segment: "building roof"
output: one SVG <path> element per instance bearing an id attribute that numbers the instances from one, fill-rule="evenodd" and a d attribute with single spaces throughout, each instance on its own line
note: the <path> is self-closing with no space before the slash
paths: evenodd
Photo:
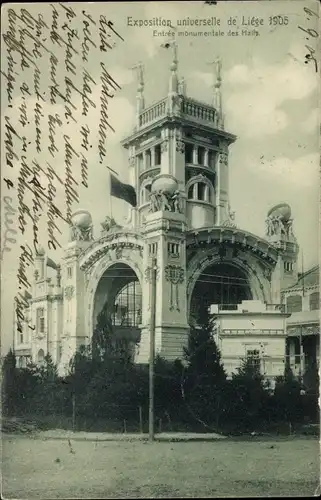
<path id="1" fill-rule="evenodd" d="M 299 288 L 314 286 L 318 286 L 319 284 L 319 274 L 320 272 L 319 265 L 316 265 L 309 270 L 303 273 L 300 273 L 299 276 L 298 280 L 296 284 L 288 288 L 288 289 Z"/>

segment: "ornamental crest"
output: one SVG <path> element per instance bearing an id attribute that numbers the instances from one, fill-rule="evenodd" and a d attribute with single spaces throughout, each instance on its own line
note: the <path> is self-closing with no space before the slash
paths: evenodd
<path id="1" fill-rule="evenodd" d="M 65 287 L 65 289 L 64 294 L 67 300 L 69 300 L 73 297 L 74 293 L 74 286 L 70 285 L 72 286 L 69 286 Z"/>
<path id="2" fill-rule="evenodd" d="M 166 281 L 170 282 L 170 291 L 169 304 L 169 308 L 172 312 L 175 308 L 177 312 L 180 311 L 179 300 L 179 290 L 178 285 L 184 282 L 185 272 L 183 268 L 179 266 L 175 265 L 167 265 L 165 268 L 165 277 Z"/>

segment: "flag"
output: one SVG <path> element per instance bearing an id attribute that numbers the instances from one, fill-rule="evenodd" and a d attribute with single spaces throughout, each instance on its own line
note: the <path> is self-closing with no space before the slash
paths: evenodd
<path id="1" fill-rule="evenodd" d="M 134 207 L 138 206 L 137 205 L 137 200 L 136 193 L 135 189 L 131 185 L 120 182 L 118 178 L 111 174 L 110 181 L 110 192 L 111 196 L 113 196 L 117 198 L 122 199 L 130 204 Z"/>

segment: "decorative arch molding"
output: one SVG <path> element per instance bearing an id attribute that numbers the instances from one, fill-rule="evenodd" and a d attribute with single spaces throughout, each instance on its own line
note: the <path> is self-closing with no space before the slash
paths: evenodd
<path id="1" fill-rule="evenodd" d="M 250 289 L 255 300 L 260 300 L 267 303 L 271 302 L 271 293 L 269 280 L 264 274 L 259 262 L 254 257 L 242 252 L 237 256 L 233 256 L 233 248 L 228 249 L 225 256 L 219 255 L 219 247 L 198 250 L 187 265 L 187 313 L 189 317 L 192 294 L 197 281 L 206 268 L 212 265 L 219 264 L 227 264 L 235 267 L 244 272 L 248 276 Z"/>
<path id="2" fill-rule="evenodd" d="M 202 183 L 208 186 L 209 190 L 209 195 L 210 203 L 212 203 L 215 198 L 215 190 L 213 184 L 208 178 L 208 177 L 202 174 L 198 174 L 190 178 L 186 184 L 186 193 L 188 193 L 190 188 L 195 184 Z"/>
<path id="3" fill-rule="evenodd" d="M 78 258 L 80 269 L 86 273 L 88 273 L 93 266 L 107 253 L 111 250 L 118 250 L 118 256 L 121 250 L 138 250 L 138 251 L 142 259 L 143 255 L 143 243 L 140 234 L 132 232 L 117 231 L 113 232 L 111 229 L 110 233 L 94 242 L 81 253 Z"/>
<path id="4" fill-rule="evenodd" d="M 95 301 L 96 292 L 100 281 L 105 272 L 115 264 L 124 264 L 130 267 L 136 274 L 142 288 L 143 284 L 144 274 L 142 269 L 143 265 L 143 262 L 138 250 L 131 253 L 130 257 L 126 255 L 117 259 L 112 257 L 110 253 L 107 253 L 104 258 L 97 262 L 93 269 L 87 285 L 87 301 L 88 307 L 85 316 L 85 323 L 87 330 L 87 337 L 91 338 L 93 331 L 93 320 Z"/>

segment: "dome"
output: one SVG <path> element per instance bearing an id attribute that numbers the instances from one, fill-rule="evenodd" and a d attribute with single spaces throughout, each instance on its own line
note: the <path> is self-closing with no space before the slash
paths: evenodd
<path id="1" fill-rule="evenodd" d="M 45 248 L 44 250 L 43 246 L 39 245 L 36 253 L 37 256 L 44 256 L 45 254 Z"/>
<path id="2" fill-rule="evenodd" d="M 291 210 L 290 206 L 286 203 L 280 203 L 271 208 L 268 212 L 268 217 L 277 217 L 281 216 L 283 220 L 284 221 L 288 221 L 291 217 Z"/>
<path id="3" fill-rule="evenodd" d="M 74 212 L 71 217 L 71 222 L 72 220 L 73 225 L 77 226 L 83 229 L 87 229 L 92 223 L 92 219 L 91 215 L 87 210 L 79 209 Z"/>
<path id="4" fill-rule="evenodd" d="M 177 181 L 172 175 L 168 174 L 162 174 L 157 176 L 156 176 L 153 182 L 151 187 L 151 191 L 154 192 L 162 191 L 166 194 L 170 194 L 170 195 L 174 194 L 175 191 L 178 190 L 178 185 Z"/>

